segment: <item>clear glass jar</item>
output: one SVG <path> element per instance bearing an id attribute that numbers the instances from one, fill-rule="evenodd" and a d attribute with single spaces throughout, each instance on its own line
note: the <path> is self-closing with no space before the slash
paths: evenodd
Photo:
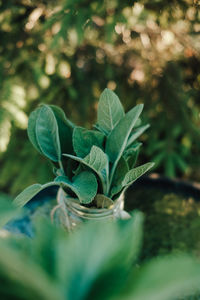
<path id="1" fill-rule="evenodd" d="M 127 219 L 131 217 L 124 209 L 124 195 L 122 194 L 114 203 L 112 207 L 108 208 L 95 208 L 91 207 L 89 208 L 84 206 L 79 203 L 78 198 L 77 200 L 68 196 L 61 187 L 58 192 L 57 199 L 58 204 L 52 211 L 52 219 L 57 221 L 66 227 L 68 231 L 72 231 L 76 226 L 88 220 L 99 221 L 107 220 L 109 219 L 113 220 L 118 219 Z"/>

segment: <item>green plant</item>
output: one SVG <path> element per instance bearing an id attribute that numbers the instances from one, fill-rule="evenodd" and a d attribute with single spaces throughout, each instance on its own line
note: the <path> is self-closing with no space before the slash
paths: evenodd
<path id="1" fill-rule="evenodd" d="M 1 42 L 0 55 L 0 85 L 1 89 L 0 106 L 0 165 L 1 171 L 0 190 L 13 196 L 36 181 L 44 183 L 50 180 L 50 170 L 47 162 L 32 148 L 27 138 L 25 130 L 29 113 L 41 102 L 48 104 L 55 104 L 67 111 L 71 112 L 70 118 L 82 126 L 93 124 L 97 99 L 105 86 L 114 89 L 123 101 L 124 107 L 128 109 L 139 100 L 145 104 L 144 121 L 155 119 L 147 135 L 143 135 L 142 141 L 148 141 L 139 159 L 143 163 L 150 157 L 156 164 L 156 171 L 171 176 L 186 176 L 191 179 L 199 180 L 199 131 L 199 98 L 200 84 L 199 77 L 200 61 L 198 37 L 199 7 L 187 0 L 159 1 L 155 0 L 129 1 L 112 0 L 100 3 L 96 0 L 88 1 L 83 6 L 83 1 L 56 0 L 50 1 L 7 0 L 0 2 L 0 38 Z M 13 155 L 16 149 L 20 149 L 19 155 Z M 170 70 L 168 61 L 175 67 Z M 177 73 L 182 74 L 181 81 Z"/>
<path id="2" fill-rule="evenodd" d="M 75 125 L 68 120 L 62 110 L 56 106 L 50 105 L 42 105 L 32 112 L 29 119 L 28 128 L 28 135 L 31 142 L 38 151 L 52 161 L 56 176 L 55 180 L 44 185 L 34 184 L 23 191 L 14 201 L 22 206 L 43 189 L 52 185 L 59 185 L 73 196 L 78 198 L 80 203 L 85 204 L 94 203 L 101 201 L 102 207 L 106 200 L 111 206 L 113 202 L 130 185 L 152 167 L 154 163 L 147 163 L 138 167 L 134 168 L 141 144 L 135 141 L 150 125 L 141 126 L 139 117 L 143 108 L 142 104 L 137 105 L 125 114 L 124 110 L 120 101 L 116 94 L 109 89 L 105 89 L 100 97 L 97 116 L 97 123 L 92 131 Z"/>
<path id="3" fill-rule="evenodd" d="M 134 212 L 132 218 L 125 221 L 98 223 L 89 222 L 80 228 L 71 235 L 51 224 L 47 218 L 34 218 L 35 237 L 31 239 L 22 235 L 18 236 L 10 234 L 6 237 L 0 237 L 0 298 L 6 300 L 32 300 L 36 299 L 47 300 L 89 300 L 96 299 L 115 300 L 119 299 L 128 300 L 172 300 L 182 296 L 191 295 L 199 290 L 200 276 L 200 262 L 187 255 L 167 256 L 151 260 L 141 265 L 138 260 L 140 252 L 143 232 L 142 228 L 143 216 L 140 212 Z M 11 216 L 11 211 L 16 214 L 16 209 L 7 201 L 0 201 L 0 219 L 8 220 Z"/>

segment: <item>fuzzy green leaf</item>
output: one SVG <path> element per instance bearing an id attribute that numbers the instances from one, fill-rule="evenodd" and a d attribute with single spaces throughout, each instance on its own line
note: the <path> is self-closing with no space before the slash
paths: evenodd
<path id="1" fill-rule="evenodd" d="M 111 198 L 115 195 L 119 193 L 123 188 L 126 188 L 136 181 L 137 179 L 143 175 L 150 169 L 154 166 L 154 163 L 147 163 L 145 164 L 140 166 L 129 171 L 125 176 L 122 182 L 116 186 L 113 186 L 111 190 Z"/>
<path id="2" fill-rule="evenodd" d="M 106 146 L 106 152 L 108 155 L 111 162 L 115 162 L 115 164 L 117 163 L 127 145 L 127 142 L 130 134 L 138 118 L 141 113 L 143 108 L 143 104 L 139 104 L 128 112 L 119 122 L 113 130 L 112 130 L 107 139 Z"/>
<path id="3" fill-rule="evenodd" d="M 150 162 L 133 169 L 128 172 L 124 178 L 124 180 L 122 182 L 123 187 L 126 186 L 127 186 L 131 184 L 144 174 L 150 169 L 154 166 L 154 165 L 155 164 Z"/>
<path id="4" fill-rule="evenodd" d="M 76 194 L 76 195 L 79 199 L 80 203 L 82 203 L 86 204 L 92 202 L 97 192 L 97 186 L 98 188 L 97 181 L 95 175 L 91 172 L 89 172 L 85 171 L 74 177 L 72 182 L 65 176 L 58 176 L 55 180 L 55 182 L 59 182 L 60 183 L 65 187 L 69 189 Z"/>
<path id="5" fill-rule="evenodd" d="M 75 128 L 75 124 L 72 123 L 66 116 L 63 110 L 59 107 L 55 105 L 49 105 L 49 106 L 53 111 L 56 117 L 57 119 L 57 117 L 65 123 L 69 128 L 73 129 Z"/>
<path id="6" fill-rule="evenodd" d="M 57 122 L 54 114 L 52 110 L 49 106 L 45 105 L 44 104 L 40 110 L 38 117 L 36 121 L 36 135 L 37 141 L 41 150 L 45 156 L 46 156 L 50 159 L 55 162 L 57 162 L 62 159 L 61 158 L 61 152 L 59 134 Z"/>
<path id="7" fill-rule="evenodd" d="M 13 202 L 16 206 L 21 207 L 22 207 L 27 203 L 36 195 L 41 191 L 50 186 L 54 185 L 58 185 L 58 183 L 54 182 L 50 182 L 48 183 L 43 185 L 39 184 L 34 184 L 28 187 L 23 191 L 15 198 Z"/>
<path id="8" fill-rule="evenodd" d="M 43 154 L 41 149 L 38 143 L 36 136 L 36 122 L 40 112 L 41 107 L 39 107 L 30 114 L 28 122 L 28 126 L 27 131 L 29 139 L 38 152 L 41 152 L 39 153 Z"/>
<path id="9" fill-rule="evenodd" d="M 72 155 L 64 154 L 63 153 L 64 156 L 72 159 L 81 163 L 92 170 L 97 174 L 101 181 L 104 190 L 105 192 L 105 187 L 104 187 L 106 182 L 108 170 L 108 160 L 107 156 L 99 147 L 95 146 L 94 145 L 91 149 L 90 153 L 84 158 L 77 157 Z M 101 171 L 106 170 L 105 174 Z"/>
<path id="10" fill-rule="evenodd" d="M 113 179 L 113 185 L 119 185 L 122 181 L 129 170 L 128 164 L 127 163 L 123 156 L 122 156 L 119 161 L 115 170 L 115 171 Z"/>
<path id="11" fill-rule="evenodd" d="M 109 89 L 106 88 L 101 95 L 99 101 L 97 116 L 97 121 L 98 127 L 100 127 L 103 131 L 107 133 L 111 132 L 116 125 L 124 115 L 124 110 L 120 101 L 118 97 L 114 92 Z"/>
<path id="12" fill-rule="evenodd" d="M 75 127 L 73 133 L 73 147 L 76 154 L 78 156 L 82 158 L 84 158 L 90 151 L 93 145 L 94 145 L 100 148 L 103 148 L 103 144 L 105 136 L 103 133 L 97 131 L 89 130 L 86 129 L 81 127 Z"/>
<path id="13" fill-rule="evenodd" d="M 72 140 L 72 136 L 73 128 L 76 126 L 68 120 L 65 115 L 64 111 L 58 107 L 53 105 L 49 105 L 49 106 L 52 110 L 55 116 L 57 123 L 59 135 L 60 142 L 61 148 L 61 152 L 64 153 L 72 153 L 73 151 Z"/>
<path id="14" fill-rule="evenodd" d="M 147 130 L 150 126 L 149 124 L 142 126 L 134 130 L 131 134 L 129 138 L 127 143 L 127 147 L 128 147 L 134 143 L 137 138 Z"/>
<path id="15" fill-rule="evenodd" d="M 96 146 L 92 146 L 90 153 L 83 159 L 85 163 L 86 163 L 98 172 L 98 171 L 102 171 L 103 169 L 107 168 L 108 164 L 108 160 L 107 156 L 100 148 Z"/>
<path id="16" fill-rule="evenodd" d="M 134 147 L 132 147 L 126 150 L 125 151 L 123 155 L 123 156 L 128 164 L 129 168 L 130 169 L 134 168 L 135 164 L 136 163 L 139 152 L 139 149 L 141 145 L 141 143 L 136 143 L 138 144 Z"/>

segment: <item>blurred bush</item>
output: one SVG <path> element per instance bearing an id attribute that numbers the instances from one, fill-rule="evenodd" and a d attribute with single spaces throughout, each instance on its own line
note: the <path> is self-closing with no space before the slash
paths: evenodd
<path id="1" fill-rule="evenodd" d="M 145 214 L 144 233 L 144 244 L 143 251 L 141 255 L 141 260 L 147 260 L 152 257 L 172 253 L 176 253 L 184 252 L 191 253 L 196 256 L 200 257 L 200 244 L 199 240 L 200 224 L 200 203 L 190 196 L 172 193 L 171 191 L 163 190 L 158 188 L 152 187 L 148 189 L 142 189 L 136 186 L 135 189 L 130 190 L 127 194 L 128 201 L 126 202 L 127 208 L 132 210 L 136 207 Z"/>
<path id="2" fill-rule="evenodd" d="M 169 176 L 183 176 L 199 180 L 200 157 L 198 157 L 200 142 L 199 96 L 200 92 L 200 27 L 199 23 L 200 13 L 198 1 L 182 0 L 123 1 L 115 0 L 106 1 L 68 0 L 37 1 L 25 0 L 0 0 L 0 85 L 1 89 L 0 102 L 0 166 L 1 170 L 0 189 L 11 194 L 16 194 L 30 184 L 37 181 L 43 183 L 51 176 L 49 165 L 39 156 L 28 141 L 26 131 L 28 115 L 40 102 L 58 104 L 64 109 L 68 117 L 78 124 L 90 127 L 95 118 L 98 97 L 106 86 L 114 90 L 119 96 L 127 109 L 140 102 L 145 102 L 144 120 L 153 125 L 143 137 L 145 146 L 140 160 L 144 161 L 149 157 L 156 162 L 156 170 Z"/>

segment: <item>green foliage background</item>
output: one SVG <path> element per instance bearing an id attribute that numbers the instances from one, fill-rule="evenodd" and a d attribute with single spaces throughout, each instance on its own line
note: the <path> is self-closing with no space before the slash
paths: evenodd
<path id="1" fill-rule="evenodd" d="M 172 177 L 179 176 L 199 180 L 200 157 L 198 157 L 200 142 L 199 98 L 200 94 L 200 12 L 198 1 L 186 0 L 173 1 L 157 0 L 128 1 L 110 0 L 104 1 L 58 0 L 50 1 L 13 0 L 1 1 L 0 2 L 0 143 L 0 190 L 15 195 L 28 185 L 37 182 L 43 183 L 51 179 L 51 167 L 33 148 L 28 140 L 26 131 L 28 115 L 40 102 L 60 105 L 72 121 L 88 127 L 95 121 L 98 97 L 106 86 L 116 92 L 127 110 L 137 103 L 145 103 L 144 116 L 145 122 L 151 122 L 151 127 L 143 137 L 144 146 L 140 158 L 141 162 L 151 159 L 156 162 L 156 171 Z"/>

